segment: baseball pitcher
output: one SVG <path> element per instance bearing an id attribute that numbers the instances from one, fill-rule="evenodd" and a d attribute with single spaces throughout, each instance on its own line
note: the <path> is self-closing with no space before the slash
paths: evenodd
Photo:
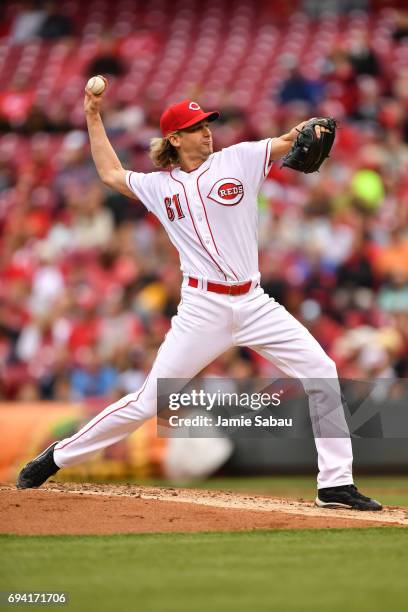
<path id="1" fill-rule="evenodd" d="M 72 437 L 56 442 L 23 468 L 16 483 L 19 488 L 37 487 L 60 469 L 89 459 L 94 453 L 124 438 L 156 413 L 156 384 L 158 378 L 191 379 L 222 353 L 232 347 L 250 347 L 275 364 L 285 375 L 301 379 L 308 396 L 318 458 L 317 505 L 321 507 L 343 507 L 361 510 L 382 510 L 381 504 L 361 494 L 352 482 L 352 448 L 343 408 L 335 363 L 330 359 L 305 327 L 262 289 L 258 267 L 257 235 L 258 231 L 257 194 L 273 162 L 282 158 L 285 165 L 304 172 L 316 171 L 330 151 L 334 139 L 335 123 L 331 118 L 312 119 L 293 128 L 289 133 L 257 142 L 245 142 L 214 152 L 210 125 L 220 116 L 217 111 L 205 112 L 196 101 L 188 100 L 172 105 L 163 112 L 160 123 L 162 137 L 153 139 L 150 150 L 151 160 L 161 170 L 145 174 L 123 168 L 107 137 L 100 114 L 104 93 L 97 95 L 86 89 L 84 105 L 93 159 L 100 177 L 104 184 L 142 204 L 159 219 L 179 254 L 183 278 L 180 305 L 149 374 L 142 387 L 106 408 Z M 339 436 L 324 433 L 327 421 L 335 424 Z"/>

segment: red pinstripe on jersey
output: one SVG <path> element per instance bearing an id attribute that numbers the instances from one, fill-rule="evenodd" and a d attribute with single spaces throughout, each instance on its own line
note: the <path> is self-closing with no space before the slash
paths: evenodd
<path id="1" fill-rule="evenodd" d="M 218 255 L 220 255 L 216 244 L 214 238 L 209 222 L 205 205 L 201 193 L 199 186 L 199 179 L 210 169 L 208 168 L 202 172 L 197 178 L 196 180 L 198 193 L 203 206 L 206 220 L 211 236 L 214 246 Z M 227 264 L 232 273 L 235 277 L 238 281 L 239 280 L 237 275 L 233 270 L 229 264 Z"/>
<path id="2" fill-rule="evenodd" d="M 210 252 L 206 249 L 200 236 L 195 225 L 194 221 L 189 204 L 189 203 L 186 191 L 183 182 L 177 179 L 173 176 L 172 171 L 170 173 L 171 178 L 176 182 L 182 185 L 187 205 L 194 229 L 199 240 L 203 248 L 211 258 L 212 260 L 223 275 L 226 281 L 227 281 L 227 276 L 220 266 L 213 257 Z"/>
<path id="3" fill-rule="evenodd" d="M 126 173 L 125 178 L 127 186 L 131 192 L 135 195 L 133 189 L 132 189 L 130 180 L 131 176 L 131 175 L 135 172 L 131 171 L 128 173 L 130 174 Z"/>
<path id="4" fill-rule="evenodd" d="M 269 139 L 267 143 L 266 148 L 264 166 L 264 174 L 265 178 L 268 172 L 268 169 L 272 162 L 270 162 L 271 147 L 272 139 Z"/>
<path id="5" fill-rule="evenodd" d="M 101 417 L 97 422 L 93 424 L 85 430 L 76 435 L 72 436 L 70 440 L 64 445 L 54 449 L 54 450 L 58 451 L 63 449 L 73 442 L 77 440 L 107 417 L 110 416 L 118 411 L 123 409 L 132 403 L 137 402 L 145 388 L 151 372 L 150 372 L 136 398 L 128 401 L 123 405 L 115 409 Z"/>

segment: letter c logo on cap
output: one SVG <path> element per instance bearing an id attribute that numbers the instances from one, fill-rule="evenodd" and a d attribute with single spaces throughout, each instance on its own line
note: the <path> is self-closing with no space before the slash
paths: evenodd
<path id="1" fill-rule="evenodd" d="M 190 110 L 196 110 L 194 111 L 200 110 L 200 106 L 195 102 L 190 102 L 189 107 Z"/>

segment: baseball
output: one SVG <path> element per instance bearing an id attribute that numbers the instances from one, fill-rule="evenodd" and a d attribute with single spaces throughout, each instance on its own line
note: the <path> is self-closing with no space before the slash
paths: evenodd
<path id="1" fill-rule="evenodd" d="M 86 86 L 86 89 L 95 95 L 100 95 L 104 91 L 106 86 L 105 82 L 101 76 L 94 76 L 89 79 Z"/>

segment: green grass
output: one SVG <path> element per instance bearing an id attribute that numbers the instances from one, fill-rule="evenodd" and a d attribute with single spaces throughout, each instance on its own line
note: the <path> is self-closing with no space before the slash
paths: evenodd
<path id="1" fill-rule="evenodd" d="M 315 477 L 309 476 L 260 476 L 256 477 L 217 477 L 202 481 L 171 483 L 161 480 L 138 481 L 139 485 L 178 486 L 198 488 L 228 490 L 294 498 L 313 499 L 315 495 L 316 483 Z M 357 476 L 354 481 L 362 492 L 378 499 L 386 505 L 408 505 L 408 479 L 404 476 L 382 476 L 378 477 L 368 476 Z"/>
<path id="2" fill-rule="evenodd" d="M 408 530 L 393 527 L 348 530 L 258 531 L 238 533 L 160 534 L 105 536 L 54 536 L 38 537 L 0 536 L 0 590 L 63 590 L 69 592 L 70 602 L 68 609 L 81 611 L 136 610 L 142 612 L 228 612 L 266 611 L 289 612 L 307 611 L 354 612 L 397 611 L 406 609 L 408 590 L 405 570 L 408 560 Z"/>

